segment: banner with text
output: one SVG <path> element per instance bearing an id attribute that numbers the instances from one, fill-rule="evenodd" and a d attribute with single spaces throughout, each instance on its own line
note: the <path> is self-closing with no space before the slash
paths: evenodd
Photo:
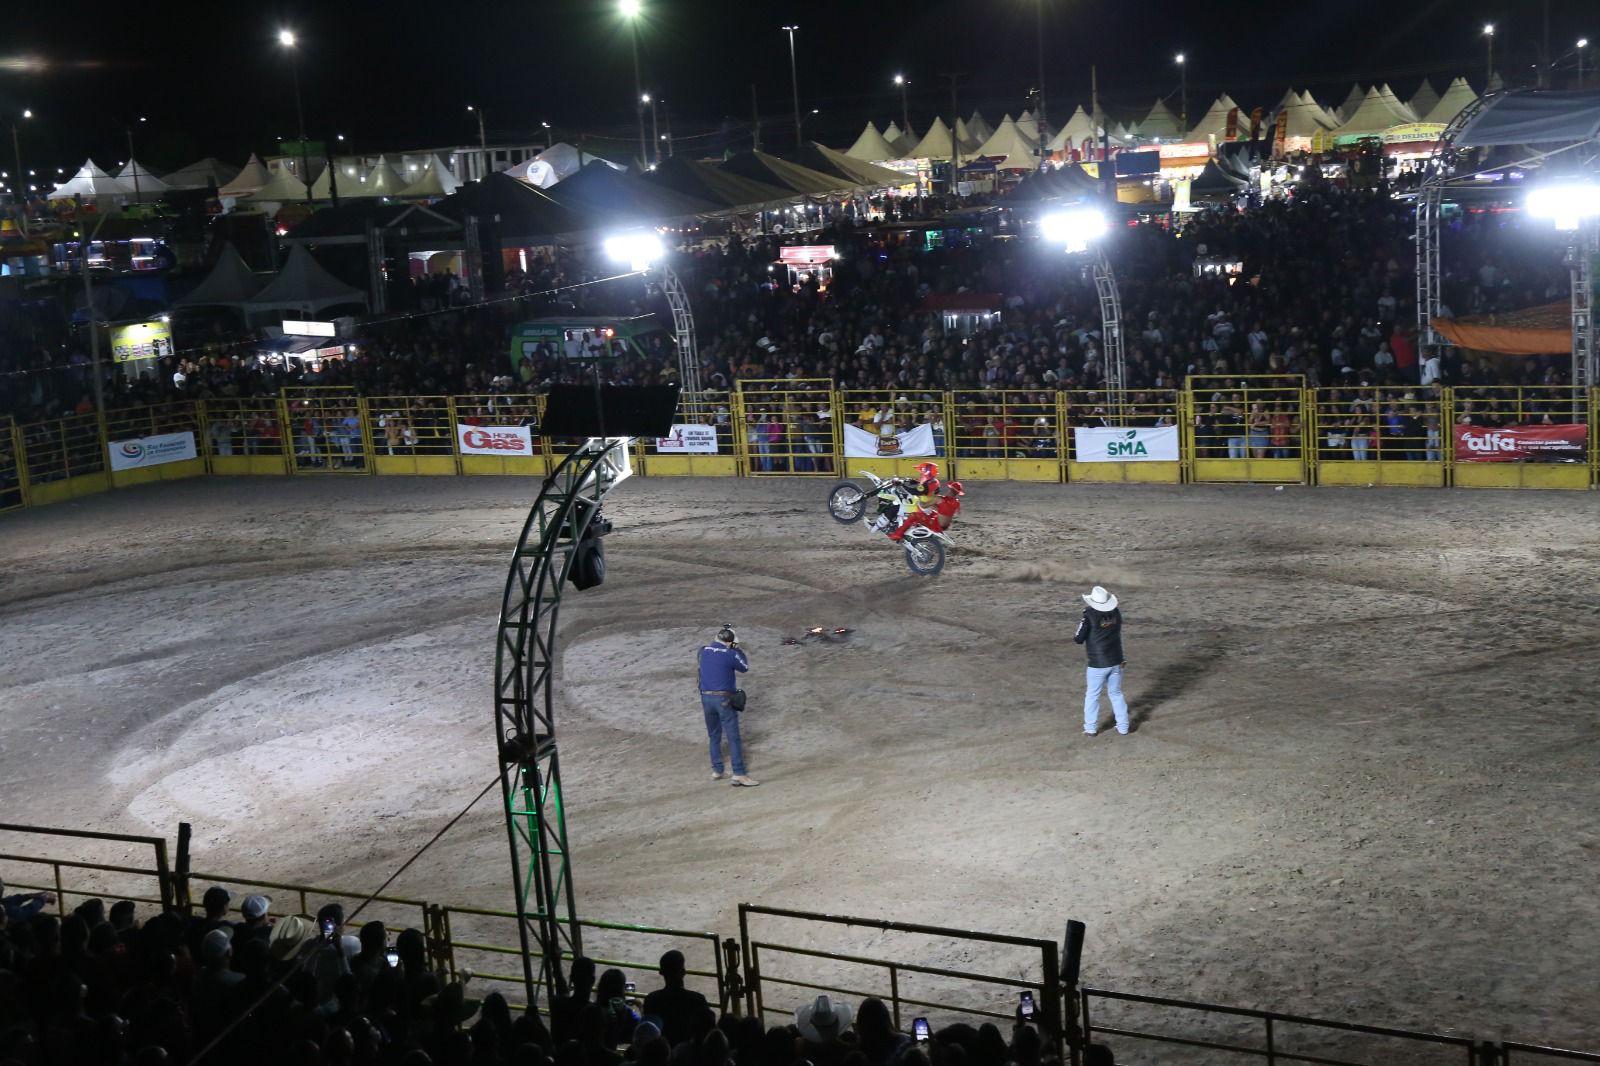
<path id="1" fill-rule="evenodd" d="M 1115 462 L 1174 461 L 1179 460 L 1179 440 L 1177 426 L 1124 428 L 1110 427 L 1074 427 L 1076 460 L 1080 462 Z"/>
<path id="2" fill-rule="evenodd" d="M 109 442 L 108 447 L 110 466 L 113 471 L 119 471 L 198 458 L 194 432 L 186 431 Z"/>
<path id="3" fill-rule="evenodd" d="M 661 454 L 717 454 L 717 429 L 713 426 L 686 424 L 674 424 L 670 436 L 663 438 L 655 438 L 656 451 Z"/>
<path id="4" fill-rule="evenodd" d="M 531 428 L 526 426 L 477 426 L 458 423 L 456 427 L 459 453 L 466 455 L 533 456 L 535 452 Z"/>
<path id="5" fill-rule="evenodd" d="M 932 424 L 919 425 L 905 431 L 893 434 L 876 434 L 848 424 L 844 426 L 845 456 L 859 458 L 887 458 L 932 456 L 936 454 Z"/>
<path id="6" fill-rule="evenodd" d="M 1455 458 L 1457 462 L 1557 461 L 1584 461 L 1587 444 L 1587 426 L 1565 424 L 1491 428 L 1462 425 L 1455 426 Z"/>

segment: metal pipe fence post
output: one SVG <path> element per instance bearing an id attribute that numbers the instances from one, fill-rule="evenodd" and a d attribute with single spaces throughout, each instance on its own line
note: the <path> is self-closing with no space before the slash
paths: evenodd
<path id="1" fill-rule="evenodd" d="M 888 970 L 891 998 L 891 1007 L 894 1029 L 901 1030 L 900 998 L 898 980 L 898 967 L 890 963 Z"/>
<path id="2" fill-rule="evenodd" d="M 717 955 L 719 962 L 719 1008 L 731 1011 L 737 1017 L 741 1011 L 740 944 L 735 938 L 729 937 L 722 941 Z"/>
<path id="3" fill-rule="evenodd" d="M 747 1013 L 758 1018 L 761 1016 L 756 1012 L 759 987 L 759 975 L 754 963 L 749 932 L 749 918 L 746 904 L 740 904 L 739 911 L 740 947 L 744 962 L 746 1007 Z M 743 408 L 741 403 L 736 405 L 736 410 Z M 742 394 L 735 392 L 736 399 Z"/>
<path id="4" fill-rule="evenodd" d="M 191 856 L 192 827 L 190 823 L 180 822 L 178 828 L 175 866 L 172 890 L 173 900 L 166 901 L 168 893 L 164 886 L 162 895 L 168 906 L 174 906 L 188 913 L 191 905 L 191 894 L 189 888 L 189 879 Z M 158 863 L 164 866 L 166 857 L 158 850 Z"/>
<path id="5" fill-rule="evenodd" d="M 1273 1019 L 1269 1016 L 1264 1018 L 1266 1059 L 1268 1066 L 1272 1066 L 1276 1062 L 1274 1040 Z"/>

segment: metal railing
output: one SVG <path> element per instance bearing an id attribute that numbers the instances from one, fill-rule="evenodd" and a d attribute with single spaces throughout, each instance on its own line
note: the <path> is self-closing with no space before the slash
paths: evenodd
<path id="1" fill-rule="evenodd" d="M 1523 1061 L 1538 1063 L 1551 1061 L 1600 1063 L 1600 1053 L 1580 1051 L 1547 1046 L 1507 1041 L 1498 1046 L 1501 1062 L 1506 1066 Z"/>
<path id="2" fill-rule="evenodd" d="M 457 420 L 451 398 L 443 396 L 381 396 L 365 399 L 367 417 L 363 420 L 368 436 L 367 446 L 372 456 L 383 457 L 425 455 L 453 456 L 455 449 L 455 424 Z M 473 424 L 492 424 L 479 420 Z"/>
<path id="3" fill-rule="evenodd" d="M 78 414 L 21 427 L 23 454 L 27 480 L 33 486 L 105 471 L 106 463 L 100 419 L 95 414 Z"/>
<path id="4" fill-rule="evenodd" d="M 1191 377 L 1188 382 L 1191 405 L 1191 438 L 1196 459 L 1302 459 L 1304 422 L 1303 383 L 1297 378 L 1275 375 Z"/>
<path id="5" fill-rule="evenodd" d="M 291 441 L 295 472 L 366 472 L 369 468 L 369 454 L 363 429 L 363 402 L 353 389 L 344 387 L 315 387 L 287 391 L 284 397 L 287 437 Z"/>
<path id="6" fill-rule="evenodd" d="M 224 399 L 203 400 L 201 416 L 205 426 L 203 437 L 204 454 L 210 459 L 259 456 L 271 457 L 284 455 L 284 429 L 287 419 L 283 404 L 275 399 Z"/>
<path id="7" fill-rule="evenodd" d="M 69 913 L 68 899 L 109 895 L 168 908 L 175 906 L 178 898 L 174 873 L 168 859 L 167 842 L 159 837 L 9 824 L 0 824 L 0 834 L 18 834 L 31 838 L 66 838 L 151 848 L 151 866 L 138 866 L 121 863 L 60 859 L 7 852 L 0 854 L 0 863 L 49 868 L 49 883 L 39 883 L 31 878 L 9 875 L 4 879 L 8 892 L 17 889 L 27 892 L 52 892 L 56 897 L 56 910 L 63 915 Z M 105 878 L 91 878 L 95 883 L 84 886 L 63 876 L 66 870 L 122 875 L 133 878 L 135 883 L 155 880 L 156 896 L 150 896 L 140 889 L 124 890 L 106 882 Z"/>
<path id="8" fill-rule="evenodd" d="M 735 396 L 733 435 L 744 472 L 756 476 L 776 474 L 834 475 L 839 447 L 834 431 L 835 395 L 828 379 L 740 380 Z"/>
<path id="9" fill-rule="evenodd" d="M 1446 417 L 1443 394 L 1408 386 L 1377 386 L 1315 389 L 1313 403 L 1314 420 L 1313 437 L 1319 462 L 1368 461 L 1443 462 L 1441 427 Z"/>
<path id="10" fill-rule="evenodd" d="M 955 459 L 1016 460 L 1020 459 L 1057 460 L 1063 455 L 1061 411 L 1054 395 L 1043 390 L 980 390 L 951 393 L 950 409 Z"/>
<path id="11" fill-rule="evenodd" d="M 0 512 L 25 506 L 25 491 L 23 453 L 20 431 L 11 416 L 0 416 Z"/>

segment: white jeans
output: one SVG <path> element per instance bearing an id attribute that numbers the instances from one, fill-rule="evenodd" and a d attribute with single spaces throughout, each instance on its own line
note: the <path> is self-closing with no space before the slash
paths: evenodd
<path id="1" fill-rule="evenodd" d="M 1101 693 L 1105 691 L 1111 702 L 1118 732 L 1126 735 L 1131 728 L 1128 707 L 1121 687 L 1122 671 L 1121 665 L 1107 668 L 1086 667 L 1086 692 L 1084 706 L 1084 731 L 1091 733 L 1097 731 L 1099 713 L 1098 709 Z"/>

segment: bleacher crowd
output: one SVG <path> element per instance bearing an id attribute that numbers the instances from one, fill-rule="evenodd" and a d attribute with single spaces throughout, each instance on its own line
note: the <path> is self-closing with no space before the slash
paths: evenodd
<path id="1" fill-rule="evenodd" d="M 672 950 L 661 957 L 654 990 L 638 997 L 624 972 L 580 958 L 573 961 L 568 994 L 548 1004 L 548 1019 L 536 1010 L 514 1012 L 500 992 L 472 998 L 469 983 L 445 980 L 430 967 L 424 935 L 414 928 L 394 933 L 376 920 L 347 930 L 342 906 L 329 903 L 316 916 L 274 915 L 270 898 L 210 887 L 193 915 L 167 909 L 141 919 L 133 902 L 86 899 L 62 917 L 51 893 L 6 894 L 0 884 L 0 1066 L 160 1066 L 200 1061 L 221 1066 L 876 1066 L 1045 1066 L 1054 1061 L 1052 1045 L 1020 1017 L 1008 1036 L 994 1025 L 951 1024 L 921 1041 L 896 1029 L 884 1001 L 866 997 L 855 1010 L 824 995 L 795 1012 L 793 1024 L 776 1025 L 722 1011 L 687 986 L 684 956 Z"/>

